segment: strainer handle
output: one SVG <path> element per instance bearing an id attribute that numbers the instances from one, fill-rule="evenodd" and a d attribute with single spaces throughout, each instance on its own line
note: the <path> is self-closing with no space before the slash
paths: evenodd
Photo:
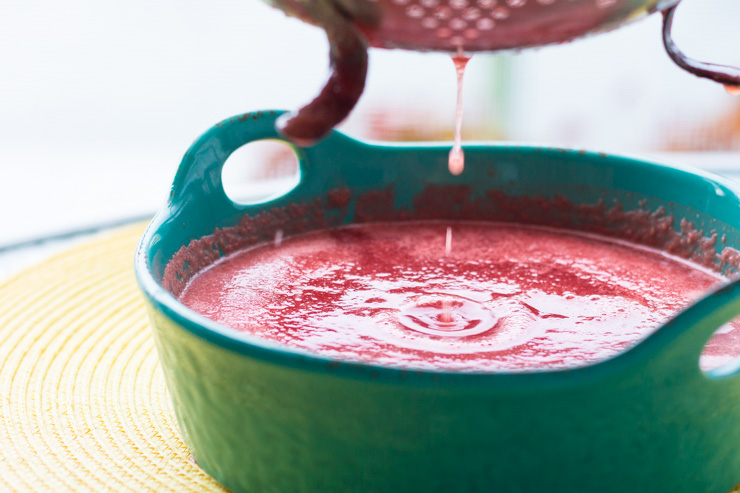
<path id="1" fill-rule="evenodd" d="M 666 50 L 673 61 L 681 68 L 699 77 L 706 78 L 723 84 L 728 88 L 740 88 L 740 68 L 714 64 L 703 62 L 689 58 L 675 45 L 671 34 L 674 14 L 678 5 L 677 4 L 663 11 L 663 42 Z"/>
<path id="2" fill-rule="evenodd" d="M 700 372 L 699 359 L 706 344 L 717 329 L 740 315 L 740 276 L 713 290 L 676 315 L 658 330 L 631 350 L 629 355 L 649 364 L 656 364 L 668 369 L 677 377 L 690 373 Z M 736 365 L 728 364 L 710 373 L 714 376 L 725 377 L 740 374 L 740 356 Z"/>

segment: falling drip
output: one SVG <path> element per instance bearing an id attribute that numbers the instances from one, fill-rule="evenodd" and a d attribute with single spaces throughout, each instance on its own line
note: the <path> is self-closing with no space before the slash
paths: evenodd
<path id="1" fill-rule="evenodd" d="M 440 314 L 439 319 L 442 323 L 450 323 L 453 321 L 452 310 L 452 301 L 449 299 L 443 299 L 441 305 L 442 309 Z M 449 256 L 451 254 L 452 242 L 452 228 L 448 226 L 446 230 L 445 247 L 445 256 Z"/>
<path id="2" fill-rule="evenodd" d="M 727 93 L 733 96 L 740 96 L 740 86 L 730 85 L 731 84 L 727 84 L 724 86 Z"/>
<path id="3" fill-rule="evenodd" d="M 451 174 L 455 175 L 459 175 L 463 172 L 464 166 L 464 154 L 461 145 L 461 132 L 463 112 L 463 81 L 465 68 L 470 58 L 465 56 L 461 48 L 459 48 L 456 56 L 453 57 L 457 75 L 457 94 L 455 124 L 455 134 L 453 147 L 449 154 L 448 161 L 448 167 Z"/>
<path id="4" fill-rule="evenodd" d="M 276 247 L 280 247 L 283 239 L 283 231 L 282 229 L 278 229 L 275 233 L 274 238 L 274 246 Z"/>

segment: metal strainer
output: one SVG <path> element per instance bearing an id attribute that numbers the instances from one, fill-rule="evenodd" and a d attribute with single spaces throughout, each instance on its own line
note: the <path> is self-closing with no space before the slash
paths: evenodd
<path id="1" fill-rule="evenodd" d="M 609 29 L 652 12 L 656 9 L 657 0 L 422 0 L 362 0 L 377 7 L 376 22 L 369 25 L 358 19 L 357 24 L 372 46 L 386 48 L 398 48 L 429 51 L 455 51 L 461 49 L 467 52 L 494 51 L 538 46 L 571 40 L 586 33 Z M 680 0 L 671 0 L 662 4 L 676 4 Z"/>
<path id="2" fill-rule="evenodd" d="M 362 93 L 367 69 L 367 47 L 396 48 L 420 51 L 464 52 L 495 52 L 567 42 L 588 34 L 609 30 L 658 11 L 664 12 L 663 38 L 668 53 L 679 66 L 699 76 L 710 78 L 729 86 L 740 86 L 740 70 L 691 60 L 675 47 L 670 35 L 674 11 L 680 0 L 266 0 L 286 13 L 323 28 L 329 38 L 332 73 L 328 82 L 318 97 L 296 113 L 287 115 L 277 123 L 282 134 L 300 144 L 309 144 L 320 138 L 348 115 Z"/>

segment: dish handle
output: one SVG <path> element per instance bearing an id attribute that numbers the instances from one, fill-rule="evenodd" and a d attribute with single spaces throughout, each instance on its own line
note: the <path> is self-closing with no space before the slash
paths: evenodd
<path id="1" fill-rule="evenodd" d="M 293 147 L 298 159 L 300 170 L 300 183 L 290 193 L 306 188 L 310 183 L 320 182 L 322 178 L 315 168 L 309 174 L 306 150 L 294 145 L 279 134 L 275 127 L 275 122 L 285 111 L 269 110 L 243 114 L 225 120 L 213 126 L 193 143 L 185 154 L 177 170 L 169 196 L 169 207 L 176 209 L 195 207 L 202 214 L 214 219 L 225 217 L 234 212 L 240 212 L 253 206 L 235 204 L 228 196 L 223 189 L 222 176 L 223 167 L 230 155 L 240 147 L 259 140 L 277 140 Z"/>
<path id="2" fill-rule="evenodd" d="M 719 328 L 740 315 L 740 276 L 713 290 L 676 315 L 624 356 L 636 357 L 642 361 L 662 366 L 677 378 L 683 378 L 686 374 L 700 372 L 699 359 L 708 341 Z M 733 361 L 705 374 L 711 379 L 720 380 L 740 374 L 740 356 Z"/>

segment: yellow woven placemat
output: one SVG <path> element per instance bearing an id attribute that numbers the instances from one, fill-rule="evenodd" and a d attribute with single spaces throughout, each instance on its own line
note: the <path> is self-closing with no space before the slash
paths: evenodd
<path id="1" fill-rule="evenodd" d="M 0 491 L 137 491 L 225 491 L 193 462 L 180 437 L 166 391 L 142 299 L 133 275 L 133 254 L 145 225 L 139 224 L 120 229 L 41 263 L 14 276 L 0 285 Z"/>

